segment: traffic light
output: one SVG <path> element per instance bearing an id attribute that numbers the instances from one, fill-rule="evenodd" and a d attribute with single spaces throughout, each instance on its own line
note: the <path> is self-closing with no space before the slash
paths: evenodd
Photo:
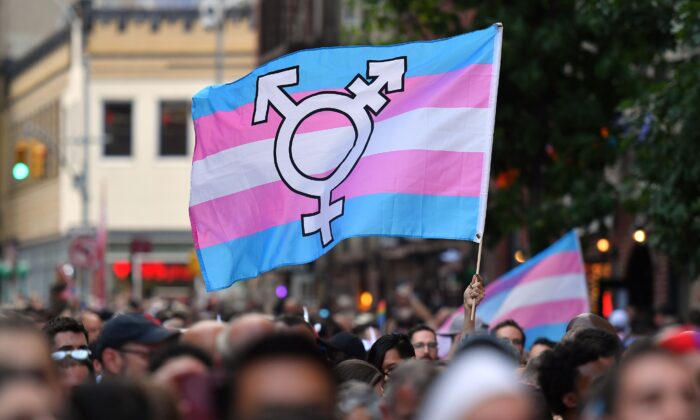
<path id="1" fill-rule="evenodd" d="M 31 145 L 30 152 L 30 165 L 29 163 L 30 174 L 33 179 L 43 178 L 45 174 L 46 164 L 46 160 L 47 148 L 44 144 L 39 141 L 33 141 Z"/>
<path id="2" fill-rule="evenodd" d="M 14 160 L 12 168 L 12 175 L 15 180 L 20 181 L 26 179 L 29 175 L 30 169 L 28 165 L 28 154 L 29 146 L 27 142 L 23 141 L 18 141 L 15 146 L 14 155 Z"/>
<path id="3" fill-rule="evenodd" d="M 15 180 L 20 181 L 27 179 L 30 175 L 32 179 L 39 179 L 44 177 L 46 172 L 46 166 L 47 146 L 37 139 L 24 139 L 19 141 L 15 145 L 14 156 L 14 160 L 12 168 L 12 175 Z"/>

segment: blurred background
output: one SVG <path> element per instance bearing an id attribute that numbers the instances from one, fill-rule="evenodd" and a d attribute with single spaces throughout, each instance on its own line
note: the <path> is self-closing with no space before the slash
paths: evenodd
<path id="1" fill-rule="evenodd" d="M 195 139 L 190 113 L 190 97 L 209 84 L 234 81 L 266 61 L 295 50 L 332 45 L 378 43 L 441 38 L 504 22 L 504 42 L 482 272 L 491 280 L 523 262 L 570 229 L 577 228 L 582 238 L 592 310 L 608 316 L 615 308 L 633 308 L 647 317 L 682 316 L 700 304 L 700 136 L 694 128 L 700 116 L 700 5 L 695 1 L 618 2 L 596 1 L 487 2 L 427 0 L 93 0 L 0 0 L 0 295 L 3 306 L 83 305 L 97 308 L 119 300 L 136 302 L 155 297 L 204 306 L 212 301 L 225 302 L 231 313 L 257 307 L 272 311 L 284 304 L 303 304 L 321 314 L 330 307 L 370 313 L 413 292 L 430 310 L 460 305 L 463 290 L 474 272 L 477 245 L 467 242 L 389 238 L 351 238 L 314 263 L 279 269 L 221 292 L 205 294 L 193 248 L 188 216 L 189 175 Z"/>

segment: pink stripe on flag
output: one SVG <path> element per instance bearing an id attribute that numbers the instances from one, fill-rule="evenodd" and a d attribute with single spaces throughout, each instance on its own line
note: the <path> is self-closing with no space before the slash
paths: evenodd
<path id="1" fill-rule="evenodd" d="M 415 109 L 426 108 L 488 108 L 489 101 L 492 64 L 475 64 L 452 72 L 406 78 L 404 92 L 389 94 L 390 104 L 373 120 L 377 122 Z M 267 124 L 251 125 L 254 108 L 254 104 L 250 103 L 239 107 L 232 111 L 222 111 L 202 117 L 194 121 L 197 140 L 192 161 L 200 160 L 208 156 L 230 148 L 257 141 L 274 138 L 281 120 L 280 116 L 274 111 L 269 111 Z M 348 119 L 338 113 L 323 113 L 323 118 L 310 118 L 302 124 L 297 133 L 311 132 L 346 126 L 350 126 Z M 308 91 L 290 95 L 298 101 L 319 91 Z M 327 90 L 328 91 L 346 91 L 343 89 Z"/>
<path id="2" fill-rule="evenodd" d="M 453 152 L 412 150 L 378 154 L 362 158 L 349 177 L 333 194 L 333 198 L 342 196 L 348 199 L 370 194 L 389 193 L 479 197 L 480 193 L 483 159 L 483 152 Z M 190 210 L 190 218 L 196 229 L 196 248 L 204 248 L 226 242 L 299 219 L 301 214 L 317 211 L 317 200 L 294 193 L 280 180 L 192 206 Z"/>
<path id="3" fill-rule="evenodd" d="M 567 274 L 583 273 L 584 271 L 579 254 L 575 251 L 566 251 L 553 254 L 547 257 L 527 271 L 517 277 L 513 277 L 505 281 L 495 281 L 487 286 L 485 291 L 487 296 L 493 296 L 503 291 L 532 282 L 548 277 Z"/>
<path id="4" fill-rule="evenodd" d="M 513 319 L 524 329 L 530 328 L 545 324 L 562 323 L 568 322 L 575 316 L 588 310 L 588 302 L 584 299 L 567 299 L 563 300 L 555 301 L 521 307 L 515 309 L 492 320 L 491 325 L 495 325 L 507 319 Z"/>

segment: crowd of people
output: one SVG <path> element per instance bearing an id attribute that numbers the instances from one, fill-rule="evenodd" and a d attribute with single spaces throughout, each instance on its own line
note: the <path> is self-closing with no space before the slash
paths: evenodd
<path id="1" fill-rule="evenodd" d="M 700 420 L 700 329 L 691 325 L 670 325 L 652 335 L 631 337 L 620 324 L 587 312 L 572 319 L 561 342 L 535 337 L 528 349 L 525 330 L 513 319 L 488 327 L 471 320 L 469 309 L 483 298 L 484 289 L 477 277 L 464 292 L 465 314 L 461 330 L 446 343 L 429 324 L 405 325 L 383 336 L 375 322 L 360 326 L 317 323 L 305 309 L 293 308 L 275 316 L 261 313 L 242 313 L 227 320 L 195 318 L 168 310 L 153 314 L 134 306 L 132 311 L 113 314 L 105 311 L 68 311 L 48 319 L 16 311 L 0 312 L 0 420 L 61 419 L 124 419 L 339 420 L 411 419 L 440 420 L 540 420 L 558 418 L 565 420 Z"/>

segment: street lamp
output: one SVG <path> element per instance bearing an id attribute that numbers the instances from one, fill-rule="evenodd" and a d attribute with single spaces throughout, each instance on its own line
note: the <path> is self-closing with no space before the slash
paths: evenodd
<path id="1" fill-rule="evenodd" d="M 610 244 L 609 240 L 605 238 L 600 238 L 596 243 L 596 247 L 600 253 L 607 253 L 610 249 Z"/>
<path id="2" fill-rule="evenodd" d="M 638 243 L 641 244 L 645 242 L 646 240 L 646 235 L 647 237 L 645 230 L 641 228 L 639 228 L 634 231 L 633 236 L 633 240 Z"/>

